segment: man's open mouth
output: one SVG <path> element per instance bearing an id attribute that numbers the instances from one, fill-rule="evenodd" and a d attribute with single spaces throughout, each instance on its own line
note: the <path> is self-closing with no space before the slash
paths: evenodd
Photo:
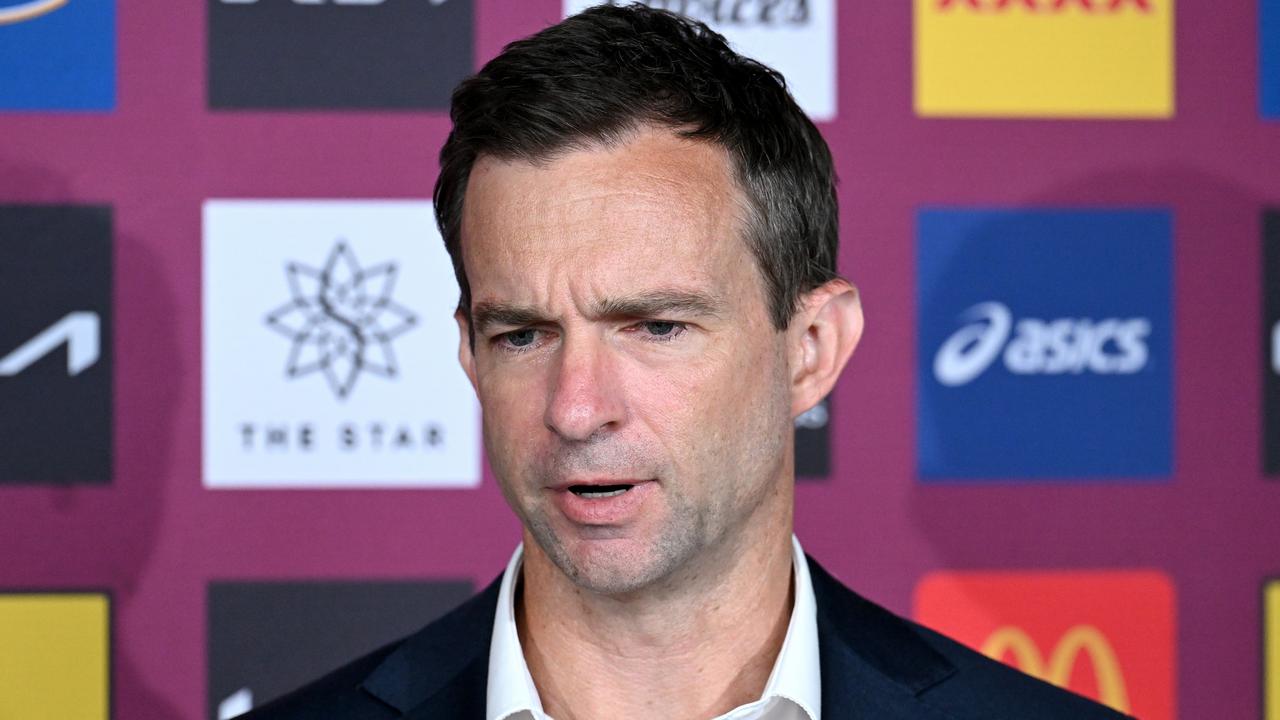
<path id="1" fill-rule="evenodd" d="M 568 487 L 569 491 L 580 497 L 591 499 L 600 499 L 618 496 L 631 489 L 635 485 L 631 484 L 617 484 L 615 485 L 575 485 Z"/>

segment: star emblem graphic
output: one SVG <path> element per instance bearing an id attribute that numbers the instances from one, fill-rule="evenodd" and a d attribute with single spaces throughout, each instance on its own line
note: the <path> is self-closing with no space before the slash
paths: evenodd
<path id="1" fill-rule="evenodd" d="M 417 316 L 391 299 L 399 270 L 394 262 L 386 262 L 363 269 L 346 242 L 339 238 L 321 269 L 290 261 L 285 267 L 292 300 L 266 315 L 266 326 L 293 341 L 286 364 L 286 376 L 291 379 L 321 372 L 338 399 L 347 399 L 362 372 L 392 379 L 398 372 L 391 341 L 416 326 Z"/>

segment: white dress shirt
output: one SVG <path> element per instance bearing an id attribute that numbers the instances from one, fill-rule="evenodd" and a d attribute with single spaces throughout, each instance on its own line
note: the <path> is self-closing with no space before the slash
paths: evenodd
<path id="1" fill-rule="evenodd" d="M 799 541 L 792 535 L 793 559 L 794 603 L 786 635 L 760 699 L 738 707 L 712 720 L 820 720 L 821 692 L 816 606 L 807 563 Z M 515 617 L 514 590 L 522 565 L 522 545 L 517 547 L 506 569 L 500 587 L 490 651 L 485 720 L 553 720 L 545 712 L 525 659 L 518 634 Z"/>

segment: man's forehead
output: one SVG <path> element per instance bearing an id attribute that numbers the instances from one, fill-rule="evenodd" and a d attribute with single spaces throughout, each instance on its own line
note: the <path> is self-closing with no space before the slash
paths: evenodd
<path id="1" fill-rule="evenodd" d="M 577 313 L 589 314 L 616 301 L 673 292 L 720 298 L 735 297 L 745 279 L 758 283 L 753 259 L 744 240 L 745 211 L 724 151 L 704 141 L 686 140 L 666 131 L 637 135 L 624 144 L 576 150 L 541 163 L 487 158 L 477 163 L 468 190 L 462 230 L 462 249 L 475 309 L 485 303 L 497 306 L 569 310 L 566 301 L 571 301 Z"/>
<path id="2" fill-rule="evenodd" d="M 653 195 L 655 199 L 669 201 L 672 194 L 678 194 L 687 200 L 738 203 L 742 198 L 730 156 L 724 148 L 707 140 L 686 138 L 664 128 L 641 128 L 611 142 L 584 142 L 535 159 L 497 157 L 482 153 L 472 167 L 464 205 L 465 220 L 482 221 L 488 219 L 466 211 L 477 206 L 548 204 L 571 201 L 584 196 L 624 192 L 638 196 Z"/>
<path id="3" fill-rule="evenodd" d="M 478 241 L 486 251 L 509 249 L 529 241 L 544 251 L 601 240 L 616 244 L 632 240 L 662 243 L 668 238 L 701 241 L 704 245 L 725 235 L 740 238 L 745 205 L 721 150 L 706 143 L 683 140 L 670 134 L 640 136 L 622 146 L 577 150 L 542 163 L 484 157 L 477 162 L 468 185 L 462 224 L 463 250 L 468 253 Z"/>

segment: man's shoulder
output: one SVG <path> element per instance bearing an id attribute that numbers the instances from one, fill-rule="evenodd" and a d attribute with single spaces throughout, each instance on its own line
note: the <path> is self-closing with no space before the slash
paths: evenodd
<path id="1" fill-rule="evenodd" d="M 402 638 L 363 656 L 296 690 L 242 716 L 240 720 L 306 720 L 325 717 L 342 718 L 346 720 L 380 720 L 399 717 L 400 713 L 373 697 L 362 688 L 363 681 L 408 639 Z"/>
<path id="2" fill-rule="evenodd" d="M 244 720 L 311 720 L 317 718 L 349 720 L 382 720 L 398 717 L 430 698 L 458 710 L 457 717 L 470 716 L 465 710 L 483 701 L 489 647 L 498 585 L 496 581 L 487 588 L 448 613 L 417 631 L 358 658 L 294 691 L 240 717 Z"/>
<path id="3" fill-rule="evenodd" d="M 1042 681 L 989 658 L 937 632 L 901 617 L 851 591 L 810 558 L 811 576 L 818 605 L 821 641 L 830 645 L 823 648 L 824 715 L 830 704 L 835 709 L 858 702 L 838 685 L 856 676 L 862 684 L 886 681 L 915 697 L 897 709 L 915 707 L 949 720 L 1020 720 L 1031 717 L 1040 720 L 1119 720 L 1126 716 L 1085 698 Z M 844 672 L 849 678 L 831 674 Z"/>

